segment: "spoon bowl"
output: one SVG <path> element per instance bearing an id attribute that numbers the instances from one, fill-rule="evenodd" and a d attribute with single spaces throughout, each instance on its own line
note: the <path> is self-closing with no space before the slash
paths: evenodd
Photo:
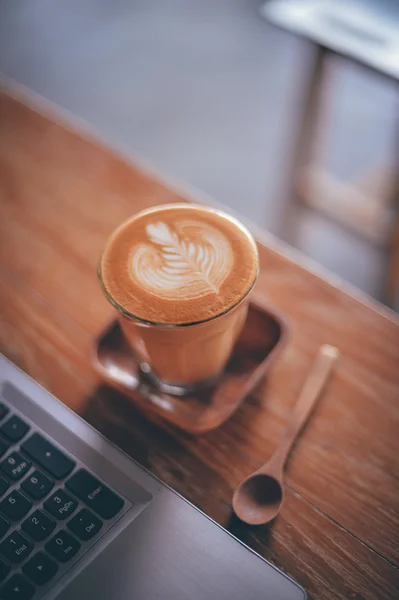
<path id="1" fill-rule="evenodd" d="M 235 492 L 233 498 L 233 508 L 238 517 L 245 522 L 256 525 L 271 521 L 279 513 L 283 498 L 283 489 L 278 479 L 270 474 L 259 473 L 251 476 L 240 485 Z"/>

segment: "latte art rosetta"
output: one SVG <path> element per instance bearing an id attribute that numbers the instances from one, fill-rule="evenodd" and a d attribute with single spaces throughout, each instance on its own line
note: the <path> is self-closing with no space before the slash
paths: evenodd
<path id="1" fill-rule="evenodd" d="M 233 263 L 233 252 L 229 240 L 217 229 L 209 224 L 191 220 L 173 222 L 173 227 L 161 221 L 155 222 L 146 226 L 149 243 L 141 243 L 133 248 L 129 260 L 129 274 L 136 284 L 146 291 L 166 299 L 193 299 L 212 293 L 218 294 L 221 286 L 232 269 Z"/>

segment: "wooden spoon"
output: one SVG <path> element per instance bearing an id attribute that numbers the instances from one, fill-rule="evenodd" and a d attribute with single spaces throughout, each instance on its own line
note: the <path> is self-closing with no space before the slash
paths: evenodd
<path id="1" fill-rule="evenodd" d="M 270 460 L 248 477 L 237 487 L 233 496 L 232 506 L 237 516 L 243 521 L 252 525 L 266 524 L 278 515 L 282 504 L 284 483 L 283 476 L 284 466 L 289 453 L 297 437 L 307 421 L 326 383 L 335 362 L 339 354 L 338 349 L 329 345 L 322 345 L 294 409 L 284 437 Z"/>

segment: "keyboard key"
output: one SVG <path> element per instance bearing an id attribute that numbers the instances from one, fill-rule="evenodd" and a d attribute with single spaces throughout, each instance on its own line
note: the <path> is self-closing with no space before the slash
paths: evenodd
<path id="1" fill-rule="evenodd" d="M 87 509 L 84 508 L 77 513 L 67 524 L 67 526 L 80 540 L 86 541 L 92 538 L 99 532 L 103 525 L 101 521 L 92 513 Z"/>
<path id="2" fill-rule="evenodd" d="M 31 498 L 35 500 L 39 500 L 45 496 L 51 490 L 54 485 L 54 482 L 40 471 L 36 469 L 32 474 L 21 483 L 21 487 Z"/>
<path id="3" fill-rule="evenodd" d="M 49 582 L 54 577 L 58 570 L 58 565 L 43 552 L 37 552 L 23 567 L 23 571 L 25 575 L 29 577 L 32 581 L 38 585 L 43 585 Z"/>
<path id="4" fill-rule="evenodd" d="M 29 429 L 29 427 L 19 416 L 13 415 L 4 423 L 0 429 L 0 433 L 12 442 L 17 442 L 22 439 Z"/>
<path id="5" fill-rule="evenodd" d="M 9 409 L 2 403 L 0 403 L 0 420 L 1 420 L 9 413 Z"/>
<path id="6" fill-rule="evenodd" d="M 47 538 L 54 530 L 57 524 L 40 510 L 36 510 L 21 524 L 21 528 L 24 532 L 28 534 L 31 539 L 38 542 L 43 540 Z"/>
<path id="7" fill-rule="evenodd" d="M 11 569 L 11 568 L 4 560 L 0 558 L 0 582 L 2 582 L 5 580 L 9 573 Z"/>
<path id="8" fill-rule="evenodd" d="M 31 600 L 35 592 L 35 588 L 26 578 L 19 574 L 14 574 L 0 589 L 0 598 L 3 600 Z"/>
<path id="9" fill-rule="evenodd" d="M 13 531 L 0 545 L 0 553 L 8 559 L 12 563 L 16 564 L 23 561 L 30 553 L 33 549 L 33 544 L 18 531 Z"/>
<path id="10" fill-rule="evenodd" d="M 6 519 L 1 516 L 0 517 L 0 538 L 3 537 L 8 530 L 10 526 L 10 524 Z"/>
<path id="11" fill-rule="evenodd" d="M 34 433 L 22 446 L 22 451 L 25 453 L 53 476 L 57 479 L 62 479 L 68 475 L 72 470 L 76 463 L 54 446 L 45 438 L 40 433 Z"/>
<path id="12" fill-rule="evenodd" d="M 56 534 L 50 541 L 45 544 L 45 549 L 51 556 L 55 557 L 58 561 L 62 562 L 66 562 L 72 558 L 80 549 L 81 545 L 75 538 L 64 530 L 59 530 Z"/>
<path id="13" fill-rule="evenodd" d="M 30 509 L 33 503 L 17 490 L 14 490 L 4 499 L 0 503 L 0 510 L 13 521 L 17 521 L 24 517 Z"/>
<path id="14" fill-rule="evenodd" d="M 49 499 L 44 502 L 44 508 L 51 514 L 58 519 L 63 520 L 70 516 L 74 512 L 78 505 L 77 501 L 67 494 L 61 489 L 59 489 L 51 495 Z"/>
<path id="15" fill-rule="evenodd" d="M 0 496 L 1 496 L 6 492 L 10 485 L 9 483 L 4 477 L 0 476 Z"/>
<path id="16" fill-rule="evenodd" d="M 9 448 L 9 446 L 5 441 L 0 438 L 0 457 L 4 455 Z"/>
<path id="17" fill-rule="evenodd" d="M 80 469 L 65 483 L 66 487 L 71 491 L 104 519 L 111 519 L 122 509 L 124 502 L 121 498 L 88 472 L 84 469 Z"/>
<path id="18" fill-rule="evenodd" d="M 29 460 L 23 457 L 20 453 L 16 452 L 12 452 L 5 460 L 0 463 L 0 468 L 12 481 L 16 481 L 22 478 L 27 472 L 30 468 L 31 464 Z"/>

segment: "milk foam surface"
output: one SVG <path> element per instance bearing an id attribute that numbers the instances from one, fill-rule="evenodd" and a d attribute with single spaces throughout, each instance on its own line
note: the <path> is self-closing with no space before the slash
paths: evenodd
<path id="1" fill-rule="evenodd" d="M 121 225 L 109 238 L 101 260 L 100 271 L 105 290 L 115 303 L 137 318 L 163 324 L 181 324 L 206 320 L 224 312 L 236 304 L 248 293 L 255 279 L 258 266 L 257 250 L 252 237 L 242 225 L 224 213 L 193 204 L 171 204 L 144 211 Z"/>

